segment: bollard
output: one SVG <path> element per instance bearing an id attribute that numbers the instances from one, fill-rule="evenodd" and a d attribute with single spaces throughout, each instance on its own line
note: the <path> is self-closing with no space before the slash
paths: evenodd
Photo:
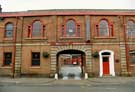
<path id="1" fill-rule="evenodd" d="M 88 73 L 85 73 L 85 79 L 88 79 Z"/>
<path id="2" fill-rule="evenodd" d="M 56 73 L 54 77 L 57 81 L 58 79 L 58 74 Z"/>

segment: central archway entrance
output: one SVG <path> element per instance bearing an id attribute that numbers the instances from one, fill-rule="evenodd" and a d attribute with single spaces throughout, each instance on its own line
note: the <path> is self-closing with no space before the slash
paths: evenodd
<path id="1" fill-rule="evenodd" d="M 77 50 L 62 50 L 64 51 L 59 51 L 61 52 L 57 53 L 57 71 L 59 75 L 59 77 L 65 80 L 69 79 L 73 79 L 77 80 L 81 79 L 82 76 L 84 72 L 85 62 L 85 53 L 81 51 Z"/>

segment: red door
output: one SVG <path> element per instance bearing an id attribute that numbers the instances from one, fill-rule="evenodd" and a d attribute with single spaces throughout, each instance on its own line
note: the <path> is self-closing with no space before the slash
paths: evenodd
<path id="1" fill-rule="evenodd" d="M 109 69 L 109 57 L 107 56 L 108 57 L 103 57 L 103 73 L 104 75 L 109 74 L 110 74 Z"/>

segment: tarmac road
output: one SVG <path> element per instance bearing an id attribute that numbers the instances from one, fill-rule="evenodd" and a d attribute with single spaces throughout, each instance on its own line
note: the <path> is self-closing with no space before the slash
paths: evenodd
<path id="1" fill-rule="evenodd" d="M 44 84 L 40 85 L 36 84 L 38 85 L 34 85 L 30 84 L 32 85 L 18 84 L 20 85 L 16 84 L 4 85 L 0 85 L 0 92 L 135 92 L 135 82 L 129 81 L 130 82 L 122 83 L 94 83 L 86 85 L 68 85 L 70 84 L 66 85 L 62 84 L 63 85 L 53 85 L 55 84 L 48 85 Z"/>
<path id="2" fill-rule="evenodd" d="M 45 78 L 14 78 L 16 79 L 8 78 L 0 78 L 0 92 L 135 92 L 135 77 L 105 77 L 101 78 L 90 78 L 87 80 L 57 80 Z"/>

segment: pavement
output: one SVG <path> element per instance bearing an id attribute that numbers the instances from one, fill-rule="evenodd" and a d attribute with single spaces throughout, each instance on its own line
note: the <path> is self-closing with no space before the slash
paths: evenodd
<path id="1" fill-rule="evenodd" d="M 88 78 L 87 80 L 81 79 L 83 80 L 71 80 L 73 79 L 67 80 L 60 80 L 62 79 L 56 80 L 52 78 L 14 78 L 14 79 L 12 78 L 0 77 L 0 85 L 86 85 L 88 86 L 96 84 L 96 85 L 107 84 L 123 84 L 129 82 L 135 82 L 135 77 L 106 77 L 92 78 Z"/>

